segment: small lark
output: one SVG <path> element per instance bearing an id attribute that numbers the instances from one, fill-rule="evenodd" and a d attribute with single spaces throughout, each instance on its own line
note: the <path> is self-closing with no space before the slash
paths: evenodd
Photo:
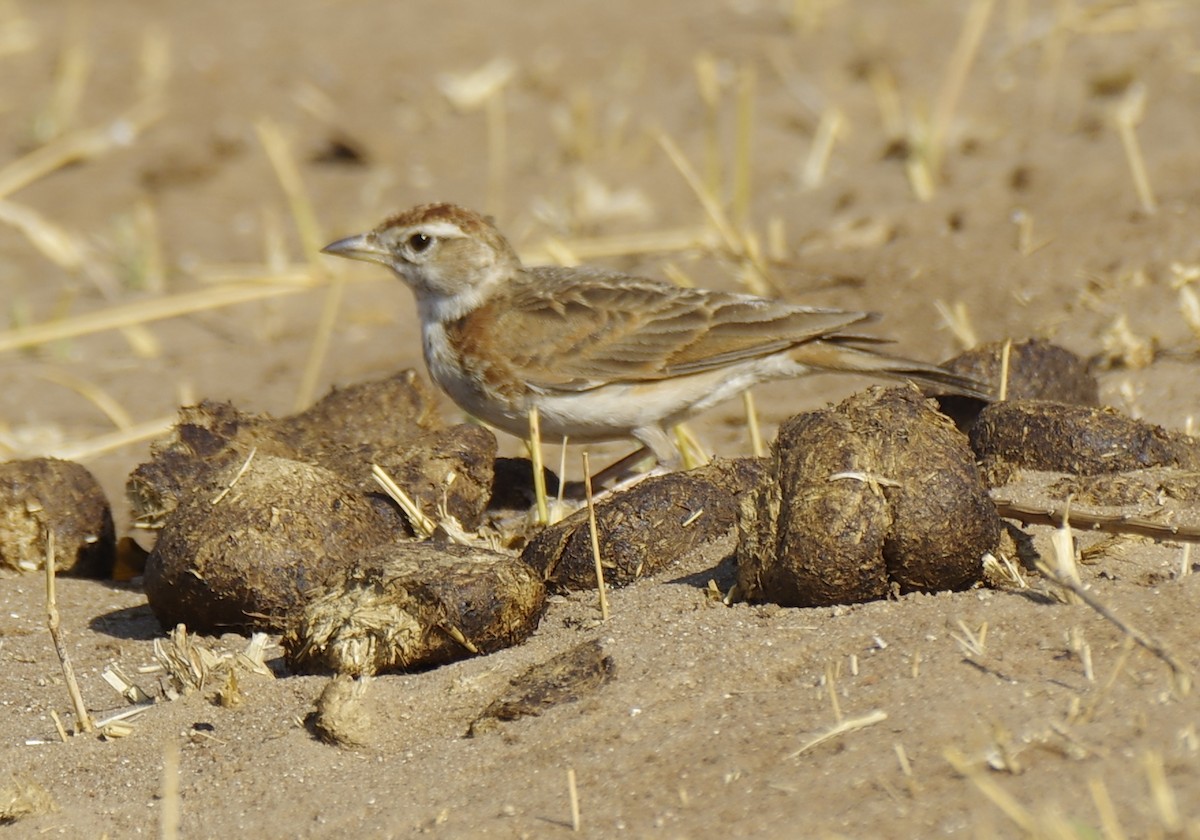
<path id="1" fill-rule="evenodd" d="M 429 204 L 390 217 L 372 231 L 331 243 L 323 251 L 343 257 L 379 263 L 393 270 L 414 291 L 421 320 L 424 356 L 431 378 L 466 412 L 513 435 L 527 437 L 530 408 L 537 407 L 543 434 L 584 442 L 634 437 L 665 466 L 678 463 L 667 429 L 761 382 L 824 371 L 866 374 L 926 382 L 946 392 L 987 398 L 980 384 L 933 365 L 887 355 L 874 348 L 882 340 L 848 330 L 873 318 L 871 313 L 809 307 L 741 294 L 693 289 L 598 268 L 524 267 L 510 244 L 485 217 L 452 204 Z"/>

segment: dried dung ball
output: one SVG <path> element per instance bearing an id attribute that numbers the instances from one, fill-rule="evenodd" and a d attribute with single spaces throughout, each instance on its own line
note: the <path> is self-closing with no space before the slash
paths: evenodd
<path id="1" fill-rule="evenodd" d="M 799 415 L 781 427 L 764 480 L 744 502 L 739 520 L 738 583 L 746 597 L 791 606 L 814 606 L 879 599 L 893 591 L 931 591 L 966 588 L 980 580 L 982 555 L 996 546 L 1001 526 L 962 434 L 913 387 L 885 389 L 875 388 L 853 396 L 833 409 Z"/>
<path id="2" fill-rule="evenodd" d="M 984 410 L 970 432 L 970 440 L 989 484 L 995 486 L 1009 482 L 1017 470 L 1024 469 L 1085 475 L 1128 471 L 1152 467 L 1177 467 L 1183 469 L 1200 469 L 1200 444 L 1189 436 L 1131 418 L 1110 408 L 1095 408 L 1042 401 L 1025 400 L 997 403 Z"/>
<path id="3" fill-rule="evenodd" d="M 763 470 L 762 462 L 754 459 L 720 460 L 700 469 L 647 478 L 626 491 L 615 493 L 595 506 L 601 561 L 606 584 L 620 586 L 657 572 L 704 547 L 728 540 L 732 549 L 740 495 L 752 488 Z M 522 558 L 542 574 L 553 588 L 572 590 L 597 588 L 587 509 L 583 509 L 537 535 L 524 550 Z"/>
<path id="4" fill-rule="evenodd" d="M 168 519 L 146 564 L 145 589 L 151 607 L 164 628 L 183 623 L 194 631 L 215 632 L 283 629 L 291 613 L 306 600 L 311 590 L 344 567 L 345 559 L 398 536 L 395 520 L 387 518 L 339 475 L 320 467 L 260 453 L 248 461 L 209 473 L 205 482 L 184 498 Z"/>
<path id="5" fill-rule="evenodd" d="M 320 463 L 322 451 L 327 448 L 366 446 L 377 451 L 398 448 L 424 433 L 438 429 L 441 425 L 436 413 L 436 400 L 429 387 L 412 369 L 387 377 L 335 389 L 305 411 L 274 421 L 273 435 L 297 451 Z"/>
<path id="6" fill-rule="evenodd" d="M 370 476 L 372 462 L 401 449 L 438 428 L 432 394 L 412 370 L 392 376 L 335 390 L 302 413 L 282 418 L 242 412 L 229 403 L 206 402 L 180 410 L 180 419 L 170 436 L 152 447 L 152 460 L 137 467 L 126 484 L 135 522 L 157 528 L 191 489 L 207 481 L 207 472 L 243 462 L 251 451 L 325 466 L 374 491 Z M 432 499 L 422 499 L 432 511 L 442 498 L 440 489 Z M 490 485 L 490 473 L 482 486 Z"/>
<path id="7" fill-rule="evenodd" d="M 267 415 L 244 413 L 229 403 L 206 401 L 179 409 L 179 420 L 168 437 L 154 444 L 151 451 L 151 460 L 136 467 L 127 480 L 126 489 L 134 522 L 144 527 L 160 527 L 177 505 L 198 487 L 207 486 L 210 472 L 242 464 L 252 450 L 263 456 L 292 457 L 293 447 L 276 439 L 270 430 L 274 419 Z"/>
<path id="8" fill-rule="evenodd" d="M 611 682 L 615 675 L 615 666 L 612 657 L 606 653 L 600 640 L 594 639 L 578 644 L 546 661 L 535 664 L 510 682 L 509 686 L 496 698 L 470 726 L 466 737 L 477 737 L 498 728 L 499 724 L 528 716 L 538 716 L 557 705 L 575 702 Z"/>
<path id="9" fill-rule="evenodd" d="M 443 430 L 430 432 L 410 441 L 402 447 L 376 453 L 374 460 L 434 520 L 443 518 L 443 513 L 453 517 L 468 531 L 478 530 L 490 501 L 494 479 L 493 471 L 497 449 L 497 441 L 493 432 L 478 425 L 462 424 Z M 358 485 L 364 492 L 374 492 L 379 489 L 367 471 Z"/>
<path id="10" fill-rule="evenodd" d="M 314 711 L 306 717 L 306 722 L 321 740 L 337 746 L 353 748 L 369 745 L 373 721 L 364 701 L 367 687 L 369 683 L 367 679 L 356 679 L 344 674 L 336 674 L 326 685 L 314 704 Z"/>
<path id="11" fill-rule="evenodd" d="M 40 458 L 0 463 L 0 566 L 22 571 L 43 569 L 46 556 L 46 527 L 54 534 L 54 563 L 57 572 L 104 578 L 111 574 L 115 556 L 115 535 L 110 506 L 101 486 L 85 467 L 73 462 L 49 458 Z"/>
<path id="12" fill-rule="evenodd" d="M 1070 404 L 1099 406 L 1099 384 L 1085 360 L 1065 348 L 1041 339 L 1030 339 L 1022 342 L 1008 342 L 1008 371 L 1005 380 L 1005 399 L 1010 400 L 1048 400 Z M 987 384 L 999 395 L 1003 373 L 1003 359 L 1006 342 L 992 342 L 971 349 L 943 363 L 945 369 Z M 943 412 L 955 419 L 961 428 L 968 429 L 984 406 L 982 401 L 960 396 L 940 396 L 936 398 Z"/>
<path id="13" fill-rule="evenodd" d="M 425 543 L 397 543 L 361 554 L 336 578 L 317 589 L 282 640 L 290 667 L 302 671 L 325 670 L 354 675 L 426 668 L 519 644 L 535 630 L 545 604 L 545 588 L 539 576 L 518 558 L 466 546 Z"/>

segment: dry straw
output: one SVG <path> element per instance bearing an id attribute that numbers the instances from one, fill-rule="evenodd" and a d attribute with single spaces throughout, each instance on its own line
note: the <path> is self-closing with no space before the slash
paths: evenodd
<path id="1" fill-rule="evenodd" d="M 609 617 L 609 610 L 601 556 L 590 469 L 589 454 L 585 451 L 582 456 L 584 478 L 590 537 L 597 585 L 598 598 L 602 621 L 607 621 Z"/>
<path id="2" fill-rule="evenodd" d="M 56 586 L 55 536 L 51 528 L 45 527 L 46 552 L 45 557 L 46 589 L 46 604 L 48 620 L 48 629 L 61 665 L 64 677 L 76 716 L 76 732 L 92 732 L 94 728 L 93 722 L 84 702 L 79 687 L 66 647 L 60 624 L 60 616 L 57 605 Z"/>

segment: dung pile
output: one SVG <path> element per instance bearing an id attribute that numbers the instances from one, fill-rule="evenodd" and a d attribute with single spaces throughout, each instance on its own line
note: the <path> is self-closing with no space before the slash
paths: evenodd
<path id="1" fill-rule="evenodd" d="M 980 580 L 982 555 L 998 545 L 1000 521 L 978 472 L 965 436 L 913 387 L 882 389 L 876 387 L 848 398 L 835 408 L 798 415 L 784 424 L 773 447 L 766 478 L 743 504 L 737 555 L 739 588 L 746 597 L 791 606 L 813 606 L 881 599 L 892 593 L 967 588 Z"/>
<path id="2" fill-rule="evenodd" d="M 136 520 L 162 529 L 146 563 L 145 582 L 150 605 L 165 628 L 181 623 L 199 632 L 282 630 L 292 626 L 300 608 L 371 549 L 413 538 L 410 522 L 373 482 L 372 465 L 379 465 L 405 487 L 419 509 L 470 529 L 479 525 L 491 494 L 496 444 L 493 434 L 477 426 L 438 427 L 433 414 L 431 396 L 413 373 L 409 372 L 335 391 L 303 413 L 283 418 L 246 414 L 227 404 L 205 403 L 184 409 L 171 437 L 154 448 L 153 459 L 135 469 L 127 485 Z"/>

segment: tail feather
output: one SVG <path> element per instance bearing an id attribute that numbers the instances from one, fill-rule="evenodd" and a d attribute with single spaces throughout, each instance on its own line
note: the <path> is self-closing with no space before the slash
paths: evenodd
<path id="1" fill-rule="evenodd" d="M 856 336 L 840 336 L 835 340 L 819 341 L 801 345 L 793 355 L 796 361 L 819 370 L 865 374 L 912 381 L 930 387 L 938 395 L 954 395 L 970 397 L 990 402 L 996 398 L 993 389 L 987 384 L 971 377 L 955 373 L 933 364 L 885 354 L 866 347 L 853 346 L 863 338 Z"/>

